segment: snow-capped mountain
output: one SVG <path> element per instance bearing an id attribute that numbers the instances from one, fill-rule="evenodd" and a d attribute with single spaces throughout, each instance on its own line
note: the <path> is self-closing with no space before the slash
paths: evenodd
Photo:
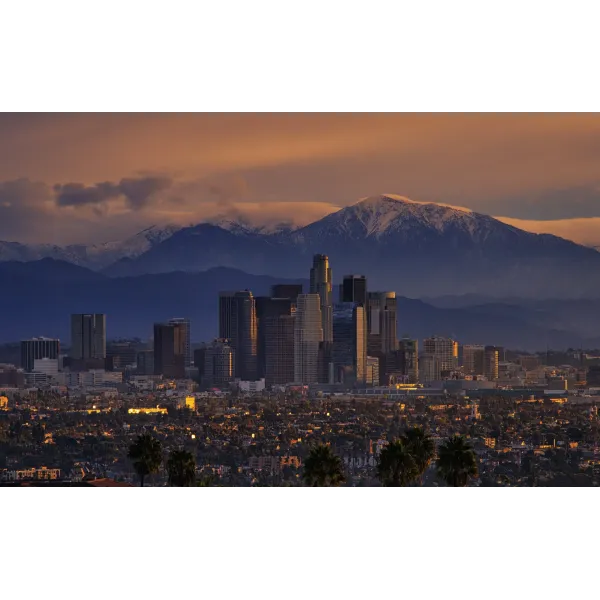
<path id="1" fill-rule="evenodd" d="M 25 244 L 0 241 L 0 262 L 14 261 L 27 262 L 48 258 L 59 260 L 94 269 L 101 269 L 123 258 L 134 258 L 144 253 L 154 246 L 163 242 L 182 227 L 175 225 L 168 225 L 164 227 L 152 226 L 124 240 L 93 245 L 76 244 L 64 246 L 45 244 Z"/>
<path id="2" fill-rule="evenodd" d="M 600 255 L 597 251 L 551 235 L 529 233 L 486 215 L 447 205 L 417 202 L 401 196 L 387 194 L 365 198 L 306 226 L 295 229 L 280 227 L 262 228 L 243 220 L 223 218 L 184 228 L 151 228 L 124 242 L 86 249 L 79 261 L 61 258 L 77 264 L 91 264 L 110 276 L 126 276 L 177 271 L 201 271 L 215 267 L 233 267 L 249 273 L 286 277 L 306 277 L 315 253 L 328 254 L 336 282 L 346 273 L 363 273 L 368 277 L 370 289 L 390 289 L 406 296 L 457 294 L 475 293 L 490 296 L 600 297 Z M 62 250 L 73 252 L 72 246 Z"/>

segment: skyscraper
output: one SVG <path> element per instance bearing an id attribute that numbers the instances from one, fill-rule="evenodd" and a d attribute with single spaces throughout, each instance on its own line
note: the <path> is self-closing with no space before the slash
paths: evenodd
<path id="1" fill-rule="evenodd" d="M 163 376 L 169 378 L 179 379 L 185 377 L 185 345 L 186 333 L 184 324 L 179 323 L 177 324 L 154 324 L 154 374 Z"/>
<path id="2" fill-rule="evenodd" d="M 397 304 L 395 292 L 391 291 L 385 292 L 369 292 L 367 298 L 367 325 L 368 345 L 369 353 L 381 353 L 385 354 L 397 350 Z"/>
<path id="3" fill-rule="evenodd" d="M 435 336 L 424 340 L 424 350 L 425 354 L 434 356 L 438 362 L 440 372 L 448 371 L 452 371 L 457 368 L 458 358 L 458 343 L 450 338 L 444 338 Z"/>
<path id="4" fill-rule="evenodd" d="M 367 357 L 366 336 L 364 306 L 355 302 L 335 304 L 333 312 L 333 336 L 332 359 L 334 366 L 334 379 L 336 383 L 343 383 L 347 385 L 362 384 L 366 383 Z"/>
<path id="5" fill-rule="evenodd" d="M 401 363 L 401 370 L 406 382 L 409 383 L 418 383 L 419 378 L 418 339 L 402 338 L 398 343 L 398 347 L 397 354 L 399 355 Z"/>
<path id="6" fill-rule="evenodd" d="M 484 352 L 484 374 L 489 381 L 494 381 L 498 379 L 499 375 L 499 352 L 497 348 L 493 346 L 486 346 Z"/>
<path id="7" fill-rule="evenodd" d="M 252 381 L 257 379 L 257 325 L 255 301 L 252 292 L 246 290 L 235 293 L 236 321 L 236 329 L 231 341 L 235 349 L 235 360 L 236 376 L 243 380 Z"/>
<path id="8" fill-rule="evenodd" d="M 236 318 L 237 314 L 235 308 L 235 291 L 224 291 L 219 293 L 219 339 L 233 339 L 234 332 L 236 328 Z"/>
<path id="9" fill-rule="evenodd" d="M 323 337 L 323 341 L 328 342 L 332 341 L 333 337 L 332 324 L 332 276 L 327 255 L 316 254 L 313 258 L 313 267 L 310 272 L 310 294 L 318 294 L 320 298 L 320 307 L 322 323 Z"/>
<path id="10" fill-rule="evenodd" d="M 39 337 L 21 341 L 21 367 L 27 372 L 33 372 L 35 360 L 46 359 L 58 360 L 60 353 L 60 340 L 54 339 Z"/>
<path id="11" fill-rule="evenodd" d="M 106 316 L 103 314 L 71 314 L 71 349 L 70 354 L 71 358 L 77 361 L 103 361 L 106 357 Z"/>
<path id="12" fill-rule="evenodd" d="M 235 374 L 235 351 L 226 339 L 217 339 L 203 348 L 203 365 L 199 366 L 199 370 L 202 374 L 202 383 L 207 386 L 221 386 L 233 381 Z"/>
<path id="13" fill-rule="evenodd" d="M 323 339 L 321 305 L 322 299 L 320 294 L 299 294 L 297 301 L 297 307 L 294 331 L 294 379 L 295 383 L 311 384 L 318 383 L 319 369 L 319 346 Z"/>
<path id="14" fill-rule="evenodd" d="M 265 330 L 265 382 L 266 386 L 279 385 L 295 382 L 294 340 L 296 315 L 294 310 L 294 314 L 284 314 L 276 316 L 265 317 L 263 326 Z"/>
<path id="15" fill-rule="evenodd" d="M 230 340 L 231 345 L 235 350 L 235 361 L 236 377 L 245 380 L 257 380 L 257 339 L 258 335 L 255 298 L 250 290 L 233 292 L 221 292 L 219 296 L 219 338 Z"/>
<path id="16" fill-rule="evenodd" d="M 291 315 L 292 311 L 292 303 L 295 307 L 295 302 L 291 298 L 281 297 L 256 297 L 255 299 L 257 326 L 257 379 L 265 377 L 266 371 L 266 345 L 268 340 L 267 323 L 268 319 L 286 315 Z"/>
<path id="17" fill-rule="evenodd" d="M 192 363 L 191 336 L 191 327 L 190 320 L 186 318 L 173 318 L 168 321 L 168 324 L 180 324 L 184 327 L 185 349 L 185 366 L 190 367 Z"/>
<path id="18" fill-rule="evenodd" d="M 462 363 L 465 374 L 472 375 L 484 375 L 485 369 L 484 365 L 485 361 L 485 349 L 483 345 L 476 345 L 468 344 L 462 346 Z"/>
<path id="19" fill-rule="evenodd" d="M 366 307 L 367 305 L 367 282 L 364 275 L 346 275 L 343 279 L 340 302 L 343 303 L 352 302 L 360 304 Z"/>

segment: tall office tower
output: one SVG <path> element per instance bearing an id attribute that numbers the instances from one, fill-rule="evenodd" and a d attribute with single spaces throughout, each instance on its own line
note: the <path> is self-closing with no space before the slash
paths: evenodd
<path id="1" fill-rule="evenodd" d="M 365 307 L 367 307 L 367 282 L 364 275 L 344 275 L 341 291 L 341 297 L 340 302 L 343 303 L 352 302 L 360 304 Z"/>
<path id="2" fill-rule="evenodd" d="M 265 332 L 265 386 L 282 385 L 295 382 L 294 344 L 294 332 L 296 315 L 294 310 L 294 314 L 284 314 L 266 317 L 263 324 Z"/>
<path id="3" fill-rule="evenodd" d="M 441 372 L 442 372 L 440 360 L 437 355 L 429 353 L 423 353 L 419 359 L 419 372 L 420 382 L 427 383 L 441 379 Z"/>
<path id="4" fill-rule="evenodd" d="M 168 324 L 180 324 L 184 327 L 185 335 L 185 366 L 189 368 L 192 364 L 191 336 L 191 326 L 189 318 L 173 318 L 168 321 Z"/>
<path id="5" fill-rule="evenodd" d="M 292 314 L 292 302 L 291 298 L 256 297 L 255 299 L 257 326 L 257 379 L 265 378 L 266 372 L 266 350 L 267 336 L 266 321 L 270 318 Z"/>
<path id="6" fill-rule="evenodd" d="M 316 254 L 313 258 L 313 267 L 310 272 L 310 294 L 318 294 L 320 298 L 320 305 L 323 334 L 323 341 L 328 342 L 332 341 L 333 337 L 332 326 L 332 276 L 327 255 Z"/>
<path id="7" fill-rule="evenodd" d="M 233 339 L 234 333 L 237 327 L 236 320 L 237 313 L 235 309 L 236 301 L 235 299 L 236 291 L 225 291 L 219 293 L 219 339 Z"/>
<path id="8" fill-rule="evenodd" d="M 208 386 L 221 386 L 229 384 L 235 378 L 235 350 L 226 339 L 216 339 L 212 343 L 205 346 L 203 354 L 204 363 L 200 369 L 202 373 L 202 384 Z"/>
<path id="9" fill-rule="evenodd" d="M 485 350 L 483 345 L 470 345 L 462 345 L 462 365 L 466 374 L 473 375 L 484 375 L 485 370 L 484 367 L 484 358 Z"/>
<path id="10" fill-rule="evenodd" d="M 369 352 L 374 354 L 380 352 L 384 354 L 397 350 L 397 302 L 395 292 L 387 291 L 389 292 L 369 292 L 367 298 L 367 326 L 368 346 Z"/>
<path id="11" fill-rule="evenodd" d="M 424 352 L 434 356 L 438 359 L 441 372 L 448 371 L 452 371 L 457 368 L 458 358 L 458 343 L 452 339 L 435 336 L 424 339 Z"/>
<path id="12" fill-rule="evenodd" d="M 112 342 L 107 345 L 106 355 L 106 370 L 124 371 L 129 366 L 137 364 L 137 345 L 133 342 L 128 342 Z"/>
<path id="13" fill-rule="evenodd" d="M 335 304 L 333 312 L 333 341 L 332 358 L 334 366 L 334 382 L 348 385 L 365 384 L 366 380 L 367 359 L 366 334 L 365 323 L 366 325 L 364 305 L 353 302 Z"/>
<path id="14" fill-rule="evenodd" d="M 400 357 L 402 364 L 402 371 L 407 383 L 417 383 L 419 380 L 419 368 L 418 345 L 418 339 L 402 338 L 398 343 L 398 349 L 397 353 Z"/>
<path id="15" fill-rule="evenodd" d="M 186 332 L 183 324 L 154 324 L 154 374 L 161 375 L 168 378 L 181 379 L 185 377 L 185 348 Z"/>
<path id="16" fill-rule="evenodd" d="M 106 357 L 106 316 L 103 314 L 71 314 L 71 348 L 70 355 L 72 359 L 79 360 L 104 360 Z"/>
<path id="17" fill-rule="evenodd" d="M 257 380 L 257 324 L 255 299 L 249 290 L 234 292 L 221 292 L 219 296 L 219 338 L 229 340 L 236 353 L 235 361 L 236 377 L 245 380 Z"/>
<path id="18" fill-rule="evenodd" d="M 54 339 L 39 337 L 21 341 L 21 367 L 27 372 L 33 371 L 35 360 L 47 358 L 48 359 L 58 360 L 60 353 L 60 340 Z"/>
<path id="19" fill-rule="evenodd" d="M 333 342 L 326 342 L 324 341 L 319 344 L 318 363 L 318 383 L 323 384 L 327 384 L 334 383 L 335 380 L 334 375 L 333 352 Z"/>
<path id="20" fill-rule="evenodd" d="M 397 333 L 397 304 L 395 292 L 382 292 L 380 296 L 380 307 L 379 314 L 380 324 L 379 328 L 381 345 L 381 351 L 386 354 L 394 351 L 398 348 Z"/>
<path id="21" fill-rule="evenodd" d="M 319 369 L 319 350 L 320 344 L 323 340 L 323 333 L 321 307 L 322 299 L 319 294 L 300 294 L 297 299 L 297 308 L 294 329 L 294 383 L 311 384 L 318 383 Z"/>
<path id="22" fill-rule="evenodd" d="M 289 298 L 292 302 L 296 306 L 297 296 L 303 293 L 302 284 L 276 284 L 271 287 L 271 298 Z"/>
<path id="23" fill-rule="evenodd" d="M 235 348 L 235 361 L 236 377 L 246 381 L 253 381 L 257 379 L 257 325 L 255 299 L 249 289 L 235 294 L 236 329 L 230 343 Z"/>
<path id="24" fill-rule="evenodd" d="M 499 352 L 497 348 L 493 346 L 486 346 L 484 353 L 484 374 L 489 381 L 494 381 L 498 379 L 499 375 Z"/>
<path id="25" fill-rule="evenodd" d="M 154 375 L 154 352 L 151 350 L 140 350 L 137 355 L 137 365 L 136 374 L 143 375 Z"/>

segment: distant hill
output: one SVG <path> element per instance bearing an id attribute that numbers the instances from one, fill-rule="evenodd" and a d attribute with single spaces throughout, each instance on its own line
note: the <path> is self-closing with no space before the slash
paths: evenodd
<path id="1" fill-rule="evenodd" d="M 224 290 L 251 289 L 255 295 L 266 295 L 274 283 L 303 283 L 308 292 L 308 282 L 300 278 L 292 279 L 249 274 L 239 270 L 220 267 L 197 273 L 178 272 L 114 278 L 61 261 L 46 259 L 29 263 L 12 262 L 0 263 L 0 289 L 2 293 L 2 310 L 0 314 L 0 343 L 43 335 L 69 340 L 69 314 L 76 312 L 103 312 L 107 314 L 107 337 L 137 337 L 148 339 L 152 334 L 152 323 L 176 316 L 188 316 L 192 322 L 192 337 L 194 341 L 208 340 L 217 335 L 217 320 L 218 292 Z M 419 300 L 398 297 L 398 334 L 407 334 L 418 339 L 434 334 L 451 335 L 462 343 L 491 343 L 514 348 L 544 350 L 548 345 L 554 348 L 578 347 L 586 340 L 590 347 L 600 345 L 600 326 L 593 323 L 578 323 L 576 319 L 568 319 L 570 302 L 548 301 L 546 305 L 525 301 L 520 305 L 499 303 L 457 308 L 440 308 Z M 586 301 L 586 318 L 600 310 L 600 301 Z M 573 302 L 573 306 L 583 306 L 582 302 Z"/>

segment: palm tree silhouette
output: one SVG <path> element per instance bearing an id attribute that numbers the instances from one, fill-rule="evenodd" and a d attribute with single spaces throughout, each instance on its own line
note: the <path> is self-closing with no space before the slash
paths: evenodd
<path id="1" fill-rule="evenodd" d="M 319 487 L 329 487 L 338 486 L 345 482 L 345 477 L 341 459 L 333 453 L 330 447 L 325 445 L 320 444 L 312 448 L 305 462 L 303 477 L 308 486 Z"/>
<path id="2" fill-rule="evenodd" d="M 402 439 L 400 439 L 390 443 L 382 449 L 378 459 L 377 468 L 377 475 L 383 486 L 390 487 L 400 487 L 408 485 L 418 477 L 419 471 L 416 462 L 409 449 Z"/>
<path id="3" fill-rule="evenodd" d="M 162 461 L 162 446 L 159 440 L 155 439 L 149 434 L 144 434 L 139 436 L 135 442 L 129 447 L 128 457 L 132 460 L 134 468 L 140 479 L 141 487 L 143 487 L 145 477 L 157 472 Z"/>
<path id="4" fill-rule="evenodd" d="M 454 435 L 441 445 L 438 452 L 437 468 L 437 472 L 440 478 L 444 480 L 448 486 L 457 487 L 465 487 L 470 477 L 477 477 L 478 471 L 476 457 L 470 445 L 463 436 L 458 435 Z"/>
<path id="5" fill-rule="evenodd" d="M 170 453 L 167 463 L 168 480 L 169 486 L 183 487 L 192 486 L 195 482 L 195 474 L 196 464 L 194 456 L 190 452 L 183 450 L 175 450 Z"/>
<path id="6" fill-rule="evenodd" d="M 426 433 L 422 427 L 414 427 L 405 432 L 401 439 L 413 458 L 417 468 L 419 481 L 422 485 L 424 475 L 432 461 L 435 454 L 435 445 L 431 436 Z"/>

